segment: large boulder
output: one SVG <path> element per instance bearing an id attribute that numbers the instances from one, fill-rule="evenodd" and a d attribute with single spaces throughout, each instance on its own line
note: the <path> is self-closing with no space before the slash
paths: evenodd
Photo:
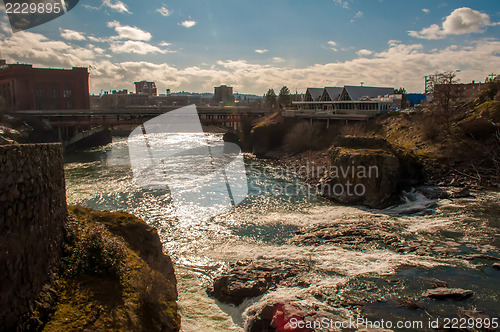
<path id="1" fill-rule="evenodd" d="M 379 138 L 373 138 L 344 136 L 337 139 L 330 150 L 332 164 L 328 175 L 321 179 L 318 188 L 321 194 L 331 199 L 344 204 L 359 204 L 374 208 L 382 208 L 393 202 L 394 195 L 409 185 L 417 185 L 421 180 L 421 167 L 415 157 L 401 150 L 396 149 L 386 140 Z"/>
<path id="2" fill-rule="evenodd" d="M 259 260 L 252 262 L 238 262 L 230 266 L 215 278 L 213 284 L 207 289 L 207 293 L 222 302 L 230 304 L 239 305 L 247 298 L 251 298 L 265 294 L 268 290 L 274 287 L 284 280 L 289 278 L 294 277 L 298 274 L 298 268 L 294 266 L 282 262 Z"/>

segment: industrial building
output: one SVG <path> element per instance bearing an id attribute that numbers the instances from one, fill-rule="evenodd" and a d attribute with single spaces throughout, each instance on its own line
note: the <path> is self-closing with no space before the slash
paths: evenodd
<path id="1" fill-rule="evenodd" d="M 214 102 L 217 103 L 223 103 L 223 105 L 231 105 L 233 104 L 235 99 L 234 100 L 233 88 L 225 85 L 222 85 L 218 87 L 214 87 Z"/>
<path id="2" fill-rule="evenodd" d="M 73 109 L 90 109 L 89 88 L 89 76 L 88 69 L 83 67 L 74 67 L 70 69 L 35 68 L 30 64 L 7 64 L 5 60 L 0 60 L 0 96 L 4 99 L 7 110 L 11 111 L 22 110 L 50 110 Z"/>

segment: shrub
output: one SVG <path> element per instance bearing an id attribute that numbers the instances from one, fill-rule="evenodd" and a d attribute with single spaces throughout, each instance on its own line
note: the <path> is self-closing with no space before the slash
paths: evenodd
<path id="1" fill-rule="evenodd" d="M 286 152 L 302 152 L 308 150 L 315 150 L 321 148 L 322 144 L 321 139 L 321 132 L 322 130 L 320 125 L 311 125 L 308 121 L 303 121 L 294 125 L 291 129 L 285 136 L 283 142 L 283 147 Z"/>
<path id="2" fill-rule="evenodd" d="M 442 131 L 442 127 L 439 123 L 439 121 L 433 112 L 429 114 L 427 114 L 422 118 L 421 122 L 420 129 L 424 138 L 428 140 L 433 140 L 437 138 L 440 134 Z"/>
<path id="3" fill-rule="evenodd" d="M 118 277 L 121 273 L 123 262 L 126 255 L 126 249 L 122 243 L 110 233 L 106 229 L 103 225 L 93 224 L 88 223 L 84 224 L 70 219 L 65 225 L 66 241 L 64 252 L 63 264 L 64 274 L 70 277 L 75 277 L 84 274 L 92 275 L 94 274 L 101 275 L 106 274 L 112 277 Z"/>

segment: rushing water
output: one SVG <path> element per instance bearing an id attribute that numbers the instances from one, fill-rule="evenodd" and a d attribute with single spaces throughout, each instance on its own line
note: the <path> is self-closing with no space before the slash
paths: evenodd
<path id="1" fill-rule="evenodd" d="M 500 271 L 491 268 L 492 261 L 500 258 L 500 221 L 499 192 L 478 192 L 475 199 L 429 201 L 417 192 L 408 193 L 406 203 L 394 208 L 381 211 L 374 211 L 336 205 L 314 195 L 307 195 L 307 185 L 282 173 L 273 163 L 245 155 L 250 194 L 238 207 L 206 220 L 198 220 L 184 216 L 177 217 L 170 195 L 164 191 L 141 189 L 134 182 L 126 139 L 116 137 L 113 143 L 105 147 L 67 154 L 65 167 L 68 203 L 84 205 L 96 209 L 115 211 L 124 210 L 136 215 L 158 229 L 166 251 L 175 260 L 183 331 L 241 331 L 249 307 L 258 305 L 249 300 L 237 308 L 219 303 L 206 295 L 205 289 L 215 272 L 230 262 L 253 259 L 273 259 L 300 263 L 305 266 L 303 279 L 311 286 L 299 288 L 279 288 L 264 297 L 298 301 L 312 305 L 324 305 L 318 294 L 329 295 L 341 284 L 344 291 L 373 287 L 372 295 L 383 299 L 390 295 L 416 296 L 434 278 L 446 281 L 450 286 L 474 290 L 475 296 L 461 304 L 461 309 L 479 309 L 494 317 L 500 317 Z M 375 227 L 383 221 L 410 242 L 432 248 L 426 252 L 400 252 L 379 246 L 359 248 L 330 245 L 294 245 L 289 241 L 300 228 L 337 220 L 341 222 L 357 220 L 370 223 Z M 362 314 L 373 319 L 427 319 L 422 311 L 406 310 L 395 304 L 374 301 L 363 308 Z M 451 316 L 457 310 L 452 302 L 438 303 L 426 303 L 434 312 L 449 311 Z M 210 139 L 221 139 L 214 135 Z"/>

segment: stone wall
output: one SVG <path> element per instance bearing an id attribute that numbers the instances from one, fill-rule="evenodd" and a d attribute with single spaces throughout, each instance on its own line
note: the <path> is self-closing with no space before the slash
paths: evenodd
<path id="1" fill-rule="evenodd" d="M 51 282 L 60 256 L 64 221 L 67 217 L 62 149 L 61 144 L 35 144 L 31 145 L 10 145 L 0 146 L 0 330 L 15 330 L 29 311 L 37 307 L 35 301 L 46 284 Z"/>

